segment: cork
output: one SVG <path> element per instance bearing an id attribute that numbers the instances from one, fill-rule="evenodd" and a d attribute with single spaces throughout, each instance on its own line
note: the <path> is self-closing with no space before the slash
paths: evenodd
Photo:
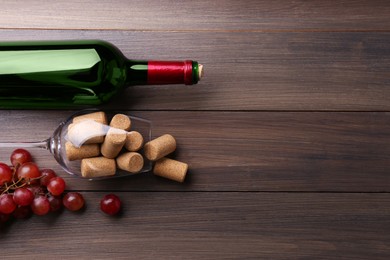
<path id="1" fill-rule="evenodd" d="M 103 157 L 97 157 L 93 158 L 87 158 L 82 160 L 81 163 L 81 171 L 82 177 L 89 178 L 99 177 L 110 176 L 115 175 L 116 171 L 116 166 L 115 161 L 114 159 L 110 159 Z"/>
<path id="2" fill-rule="evenodd" d="M 126 140 L 126 132 L 123 130 L 118 129 L 114 128 L 110 128 L 108 131 L 104 141 L 101 146 L 101 152 L 104 157 L 112 159 L 116 157 L 120 152 L 124 145 Z"/>
<path id="3" fill-rule="evenodd" d="M 85 120 L 90 119 L 102 124 L 107 125 L 107 117 L 105 113 L 106 112 L 100 111 L 99 112 L 95 112 L 87 114 L 74 117 L 72 122 L 75 123 L 80 122 Z"/>
<path id="4" fill-rule="evenodd" d="M 158 176 L 162 177 L 179 182 L 183 182 L 186 176 L 186 175 L 188 168 L 188 164 L 175 160 L 164 157 L 157 161 L 156 162 L 154 166 L 153 173 Z"/>
<path id="5" fill-rule="evenodd" d="M 142 148 L 144 140 L 142 135 L 139 132 L 135 131 L 131 131 L 127 133 L 126 137 L 125 148 L 129 151 L 130 151 L 134 152 L 139 150 Z"/>
<path id="6" fill-rule="evenodd" d="M 122 154 L 116 158 L 116 161 L 118 168 L 127 171 L 131 173 L 136 173 L 140 172 L 143 167 L 144 163 L 144 161 L 142 155 L 136 152 L 129 152 Z"/>
<path id="7" fill-rule="evenodd" d="M 112 127 L 124 130 L 129 131 L 131 127 L 131 122 L 130 118 L 126 115 L 122 114 L 117 114 L 111 119 L 110 126 Z"/>
<path id="8" fill-rule="evenodd" d="M 175 151 L 176 147 L 176 141 L 172 135 L 166 134 L 165 134 L 145 144 L 144 149 L 145 156 L 151 161 L 155 161 Z"/>
<path id="9" fill-rule="evenodd" d="M 100 149 L 98 144 L 89 144 L 83 145 L 79 148 L 73 146 L 70 142 L 66 142 L 65 144 L 65 148 L 66 156 L 69 161 L 78 160 L 85 158 L 94 157 L 99 155 L 100 153 Z"/>
<path id="10" fill-rule="evenodd" d="M 204 65 L 200 64 L 198 66 L 198 80 L 202 80 L 200 79 L 202 78 L 204 73 L 203 70 L 203 66 Z"/>
<path id="11" fill-rule="evenodd" d="M 67 139 L 73 143 L 73 145 L 78 147 L 83 144 L 87 144 L 102 143 L 104 140 L 105 132 L 104 125 L 94 121 L 90 120 L 78 122 L 76 123 L 72 123 L 68 125 Z"/>

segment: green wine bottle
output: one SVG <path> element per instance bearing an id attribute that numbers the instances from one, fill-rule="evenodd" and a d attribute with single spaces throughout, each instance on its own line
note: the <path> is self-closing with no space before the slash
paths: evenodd
<path id="1" fill-rule="evenodd" d="M 202 73 L 202 66 L 195 61 L 143 61 L 127 59 L 118 48 L 108 42 L 97 40 L 83 40 L 81 41 L 6 42 L 0 43 L 0 109 L 19 108 L 23 109 L 46 108 L 69 108 L 87 105 L 99 105 L 108 101 L 115 95 L 119 93 L 127 86 L 153 84 L 195 84 L 200 80 Z"/>

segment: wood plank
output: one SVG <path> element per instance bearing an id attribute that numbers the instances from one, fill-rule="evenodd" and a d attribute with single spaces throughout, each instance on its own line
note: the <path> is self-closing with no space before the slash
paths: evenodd
<path id="1" fill-rule="evenodd" d="M 155 137 L 169 132 L 177 138 L 178 149 L 174 155 L 176 159 L 187 162 L 190 166 L 190 171 L 185 184 L 179 184 L 146 174 L 108 181 L 90 182 L 67 176 L 60 168 L 48 151 L 36 149 L 32 152 L 42 167 L 53 168 L 65 177 L 71 189 L 136 191 L 141 190 L 232 191 L 318 191 L 389 192 L 390 174 L 390 114 L 382 112 L 363 113 L 357 112 L 336 113 L 332 112 L 241 112 L 158 111 L 131 111 L 132 114 L 151 120 L 153 124 L 153 133 Z M 59 122 L 70 115 L 71 111 L 0 111 L 0 129 L 3 141 L 27 141 L 42 140 L 50 136 Z M 11 149 L 0 149 L 0 161 L 8 161 Z"/>
<path id="2" fill-rule="evenodd" d="M 245 32 L 241 33 L 145 32 L 79 31 L 60 31 L 0 30 L 0 39 L 7 40 L 58 39 L 72 39 L 99 38 L 113 42 L 123 51 L 125 55 L 134 59 L 193 59 L 205 64 L 205 78 L 196 86 L 138 86 L 128 89 L 114 101 L 110 103 L 110 108 L 128 108 L 140 110 L 282 110 L 390 111 L 389 69 L 390 63 L 390 33 L 253 33 Z"/>
<path id="3" fill-rule="evenodd" d="M 116 193 L 122 198 L 124 206 L 123 214 L 117 218 L 105 217 L 98 209 L 98 202 L 104 193 L 99 192 L 83 192 L 87 205 L 86 211 L 79 213 L 72 213 L 65 211 L 61 214 L 39 217 L 35 216 L 25 221 L 16 221 L 0 231 L 0 241 L 2 245 L 2 252 L 8 259 L 29 257 L 35 259 L 62 257 L 72 258 L 125 259 L 131 258 L 138 259 L 161 259 L 172 258 L 183 259 L 262 258 L 282 259 L 301 258 L 316 258 L 337 259 L 341 257 L 351 259 L 388 259 L 390 250 L 390 194 L 258 193 L 207 192 L 203 193 L 181 192 L 157 192 L 153 193 L 135 192 Z"/>
<path id="4" fill-rule="evenodd" d="M 91 0 L 83 1 L 68 0 L 52 1 L 34 0 L 29 2 L 4 0 L 0 12 L 0 27 L 5 28 L 63 29 L 109 29 L 132 30 L 194 30 L 198 31 L 207 30 L 388 30 L 390 7 L 387 1 L 380 0 L 372 1 L 368 0 L 352 1 L 320 1 L 288 0 L 266 1 L 250 0 L 240 1 L 220 0 L 211 2 L 207 0 L 191 1 L 154 0 L 146 1 L 141 0 L 129 1 L 121 0 L 114 3 L 107 1 L 95 1 Z"/>

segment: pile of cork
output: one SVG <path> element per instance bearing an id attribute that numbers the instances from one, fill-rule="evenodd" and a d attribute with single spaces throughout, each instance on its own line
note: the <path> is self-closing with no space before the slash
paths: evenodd
<path id="1" fill-rule="evenodd" d="M 65 153 L 68 160 L 71 161 L 80 160 L 81 176 L 87 178 L 92 178 L 114 176 L 118 169 L 134 174 L 141 172 L 144 165 L 144 156 L 149 160 L 154 162 L 153 173 L 156 175 L 180 182 L 184 181 L 188 168 L 188 164 L 165 157 L 176 150 L 176 141 L 172 135 L 166 134 L 148 142 L 144 146 L 144 138 L 139 132 L 131 129 L 131 120 L 127 115 L 121 114 L 117 114 L 113 116 L 108 124 L 107 115 L 102 111 L 100 111 L 74 117 L 72 122 L 68 127 L 65 146 Z"/>

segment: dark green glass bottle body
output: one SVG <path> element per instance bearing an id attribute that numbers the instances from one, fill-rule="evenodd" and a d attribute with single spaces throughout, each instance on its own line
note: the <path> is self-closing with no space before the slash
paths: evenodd
<path id="1" fill-rule="evenodd" d="M 106 102 L 115 95 L 122 91 L 124 87 L 133 85 L 158 84 L 148 82 L 148 69 L 148 61 L 137 61 L 128 59 L 114 46 L 110 43 L 98 40 L 84 40 L 80 41 L 59 41 L 37 42 L 8 42 L 0 43 L 0 109 L 19 108 L 27 109 L 42 108 L 69 108 L 90 105 L 99 105 Z M 197 73 L 198 67 L 197 62 L 192 62 L 193 75 L 191 84 L 196 84 L 199 78 Z M 177 81 L 160 82 L 164 84 L 185 83 Z"/>

